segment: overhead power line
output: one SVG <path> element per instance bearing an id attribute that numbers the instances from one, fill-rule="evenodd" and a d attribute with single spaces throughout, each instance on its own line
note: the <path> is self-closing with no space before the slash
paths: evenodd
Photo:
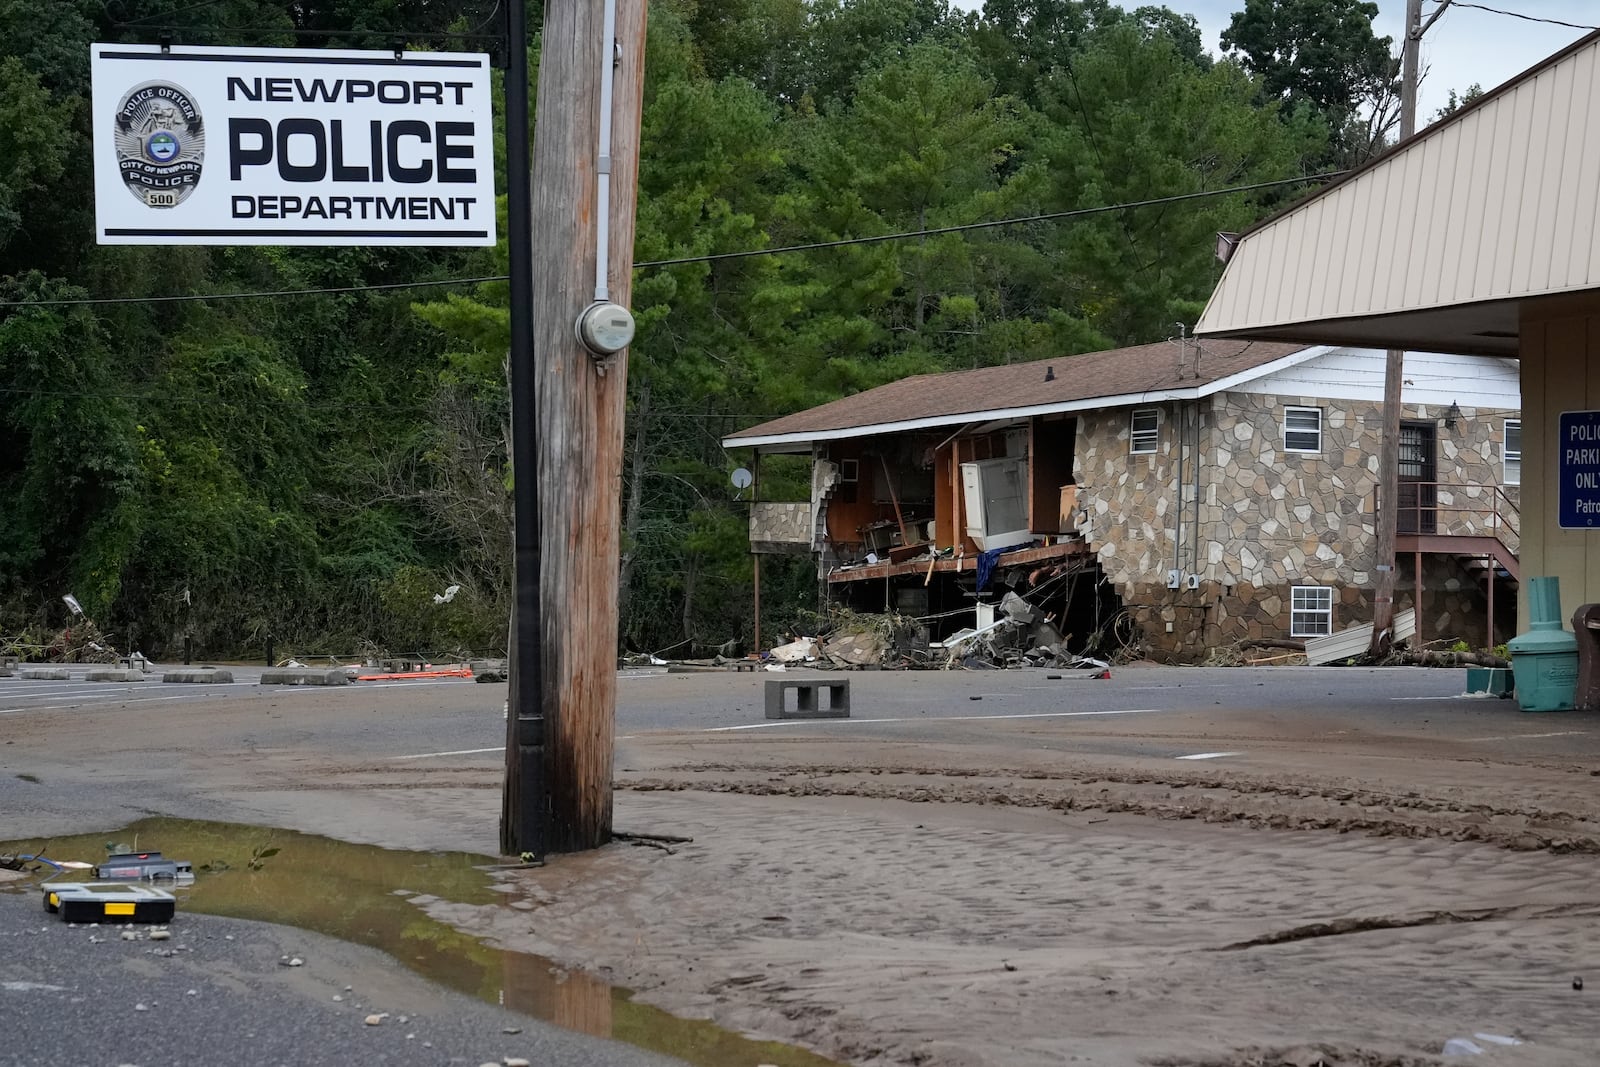
<path id="1" fill-rule="evenodd" d="M 1531 22 L 1555 25 L 1577 29 L 1593 30 L 1600 29 L 1600 26 L 1574 23 L 1546 17 L 1530 15 L 1520 12 L 1496 8 L 1483 5 L 1456 0 L 1451 6 L 1478 10 Z"/>
<path id="2" fill-rule="evenodd" d="M 1121 203 L 965 224 L 801 244 L 637 262 L 633 268 L 639 270 L 848 247 L 1098 215 L 1334 179 L 1346 172 L 1334 171 L 1313 175 L 1269 181 Z M 497 275 L 404 282 L 300 289 L 144 296 L 63 298 L 0 302 L 0 308 L 25 307 L 79 306 L 233 300 L 326 295 L 479 284 L 508 281 L 506 275 Z"/>
<path id="3" fill-rule="evenodd" d="M 79 306 L 231 300 L 318 295 L 331 295 L 447 286 L 470 285 L 507 281 L 505 275 L 494 275 L 430 280 L 282 290 L 234 292 L 212 294 L 186 294 L 143 296 L 64 298 L 24 301 L 0 301 L 0 307 Z"/>
<path id="4" fill-rule="evenodd" d="M 100 402 L 125 401 L 148 406 L 169 406 L 190 405 L 214 408 L 217 401 L 214 395 L 180 395 L 170 392 L 120 391 L 0 386 L 0 398 L 15 397 L 84 400 Z M 417 412 L 429 409 L 434 403 L 432 397 L 424 395 L 408 399 L 392 399 L 379 402 L 304 397 L 299 395 L 272 394 L 245 398 L 253 405 L 274 401 L 304 412 L 351 411 Z M 788 412 L 758 412 L 686 410 L 651 410 L 647 413 L 650 420 L 713 422 L 735 420 L 749 426 L 778 418 Z M 508 405 L 507 397 L 499 396 L 469 396 L 466 402 L 485 411 L 504 412 Z M 1480 414 L 1489 409 L 1478 408 Z"/>
<path id="5" fill-rule="evenodd" d="M 1079 217 L 1149 207 L 1302 183 L 1334 179 L 1342 175 L 1342 170 L 1303 177 L 1278 180 L 1116 204 L 1041 214 L 1031 216 L 949 226 L 873 236 L 698 256 L 637 263 L 636 269 L 660 267 L 789 253 L 877 243 Z"/>

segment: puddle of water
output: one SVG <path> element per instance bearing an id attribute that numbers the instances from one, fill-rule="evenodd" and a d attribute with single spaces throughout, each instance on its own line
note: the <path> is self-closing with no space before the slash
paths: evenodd
<path id="1" fill-rule="evenodd" d="M 836 1062 L 784 1044 L 754 1041 L 700 1020 L 682 1019 L 632 1000 L 630 993 L 580 972 L 563 971 L 541 957 L 497 949 L 430 917 L 409 897 L 424 895 L 467 904 L 507 903 L 507 895 L 495 890 L 483 856 L 458 852 L 426 853 L 389 850 L 285 830 L 189 820 L 150 817 L 111 833 L 0 843 L 0 853 L 35 853 L 41 846 L 52 859 L 99 862 L 111 842 L 191 861 L 197 876 L 193 886 L 175 888 L 182 910 L 289 925 L 381 950 L 427 978 L 455 990 L 578 1031 L 619 1040 L 677 1057 L 699 1067 L 838 1067 Z M 88 872 L 68 872 L 60 880 L 83 880 Z"/>

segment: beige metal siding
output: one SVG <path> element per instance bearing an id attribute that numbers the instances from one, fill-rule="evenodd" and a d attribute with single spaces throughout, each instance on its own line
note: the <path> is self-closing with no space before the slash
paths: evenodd
<path id="1" fill-rule="evenodd" d="M 1237 248 L 1197 327 L 1200 333 L 1226 333 L 1310 321 L 1368 316 L 1591 288 L 1600 285 L 1600 242 L 1595 241 L 1600 202 L 1600 108 L 1595 101 L 1600 43 L 1598 36 L 1539 71 L 1494 93 L 1478 106 L 1430 129 L 1372 167 L 1249 234 Z"/>
<path id="2" fill-rule="evenodd" d="M 1521 571 L 1525 577 L 1553 576 L 1559 579 L 1563 621 L 1569 621 L 1577 606 L 1600 601 L 1600 539 L 1591 531 L 1559 527 L 1559 416 L 1567 410 L 1600 410 L 1600 300 L 1574 298 L 1554 306 L 1526 305 L 1521 318 L 1523 435 Z M 1519 596 L 1519 618 L 1527 619 L 1526 580 Z"/>
<path id="3" fill-rule="evenodd" d="M 1563 194 L 1559 216 L 1563 221 L 1561 253 L 1552 264 L 1552 272 L 1564 275 L 1583 270 L 1594 276 L 1589 264 L 1596 212 L 1595 190 L 1600 187 L 1600 140 L 1585 136 L 1581 123 L 1584 109 L 1576 105 L 1570 114 L 1566 136 L 1569 142 L 1567 175 L 1562 180 Z M 1595 70 L 1592 65 L 1579 81 L 1575 94 L 1575 103 L 1589 99 L 1596 90 Z"/>

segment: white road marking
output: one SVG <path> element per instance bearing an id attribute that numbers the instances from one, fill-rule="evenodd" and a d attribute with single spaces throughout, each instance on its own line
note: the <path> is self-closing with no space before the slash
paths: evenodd
<path id="1" fill-rule="evenodd" d="M 84 683 L 56 682 L 3 687 L 7 695 L 18 695 L 37 696 L 47 694 L 54 696 L 96 693 L 117 692 L 116 685 L 132 687 L 142 683 Z"/>
<path id="2" fill-rule="evenodd" d="M 202 697 L 219 697 L 229 690 L 236 691 L 246 687 L 276 696 L 307 695 L 332 689 L 349 690 L 358 686 L 305 686 L 287 685 L 261 686 L 258 682 L 246 681 L 231 683 L 162 683 L 152 678 L 144 683 L 96 683 L 86 688 L 66 687 L 72 683 L 41 684 L 31 692 L 21 691 L 21 687 L 6 686 L 0 697 L 28 699 L 69 699 L 70 703 L 50 705 L 25 705 L 0 709 L 0 715 L 29 711 L 67 710 L 111 702 L 136 703 L 154 700 L 190 700 Z M 395 688 L 449 684 L 462 679 L 450 678 L 409 682 L 361 683 L 360 688 Z M 136 689 L 172 692 L 168 685 L 185 689 L 202 688 L 202 692 L 190 692 L 183 696 L 173 695 L 153 696 L 128 699 L 128 694 Z"/>
<path id="3" fill-rule="evenodd" d="M 1243 752 L 1233 751 L 1224 751 L 1220 752 L 1209 752 L 1179 756 L 1174 758 L 1181 760 L 1205 760 L 1228 757 L 1243 755 Z"/>
<path id="4" fill-rule="evenodd" d="M 1468 743 L 1493 742 L 1546 738 L 1569 736 L 1586 736 L 1590 731 L 1560 731 L 1545 733 L 1506 735 L 1465 739 Z"/>
<path id="5" fill-rule="evenodd" d="M 412 760 L 426 758 L 451 756 L 471 754 L 479 754 L 504 751 L 504 746 L 469 750 L 458 750 L 437 752 L 390 757 L 394 760 Z"/>
<path id="6" fill-rule="evenodd" d="M 0 715 L 34 711 L 65 710 L 81 708 L 85 706 L 84 700 L 75 703 L 56 705 L 12 707 L 13 708 L 0 708 Z M 128 704 L 161 700 L 172 702 L 196 699 L 209 695 L 213 696 L 216 694 L 189 694 L 184 696 L 171 695 L 123 700 L 121 703 Z"/>
<path id="7" fill-rule="evenodd" d="M 801 725 L 836 725 L 902 723 L 908 722 L 929 723 L 960 721 L 977 721 L 1074 717 L 1090 717 L 1116 715 L 1155 713 L 1168 709 L 1128 709 L 1122 710 L 1000 714 L 992 715 L 899 717 L 889 718 L 809 719 L 780 720 L 706 729 L 700 732 L 726 732 Z"/>
<path id="8" fill-rule="evenodd" d="M 1173 684 L 1132 687 L 1128 687 L 1126 691 L 1166 690 L 1179 688 L 1188 689 L 1213 688 L 1234 688 L 1230 683 L 1171 683 Z"/>

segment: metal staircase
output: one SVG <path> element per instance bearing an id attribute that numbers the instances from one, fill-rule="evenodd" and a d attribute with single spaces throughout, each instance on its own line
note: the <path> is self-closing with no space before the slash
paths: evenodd
<path id="1" fill-rule="evenodd" d="M 1504 486 L 1471 483 L 1413 482 L 1414 491 L 1402 493 L 1396 547 L 1397 554 L 1413 553 L 1419 558 L 1424 554 L 1454 555 L 1464 573 L 1485 589 L 1492 638 L 1494 607 L 1497 594 L 1514 594 L 1521 582 L 1518 552 L 1520 545 L 1520 508 Z"/>

